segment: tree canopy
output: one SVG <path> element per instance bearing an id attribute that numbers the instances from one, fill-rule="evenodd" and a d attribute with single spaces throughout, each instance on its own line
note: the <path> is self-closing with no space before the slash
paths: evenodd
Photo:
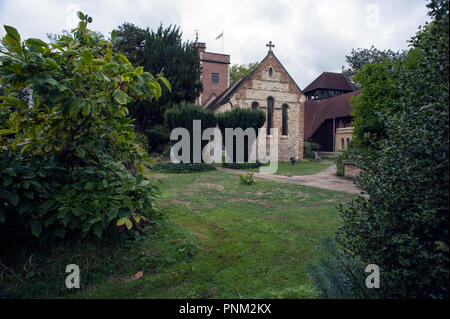
<path id="1" fill-rule="evenodd" d="M 230 85 L 234 83 L 236 81 L 246 76 L 252 72 L 257 67 L 259 63 L 257 62 L 253 62 L 255 63 L 250 63 L 246 65 L 244 64 L 241 65 L 237 64 L 233 64 L 230 69 Z"/>
<path id="2" fill-rule="evenodd" d="M 122 40 L 115 45 L 116 50 L 124 53 L 131 62 L 144 67 L 144 71 L 156 74 L 162 72 L 172 86 L 171 92 L 163 88 L 162 97 L 158 100 L 133 103 L 129 105 L 130 115 L 136 119 L 135 125 L 137 130 L 142 132 L 154 126 L 163 124 L 165 111 L 174 105 L 183 102 L 193 103 L 202 91 L 200 60 L 194 42 L 182 42 L 182 34 L 179 27 L 171 25 L 165 29 L 161 24 L 156 31 L 141 28 L 129 23 L 125 23 L 117 28 L 117 35 Z"/>

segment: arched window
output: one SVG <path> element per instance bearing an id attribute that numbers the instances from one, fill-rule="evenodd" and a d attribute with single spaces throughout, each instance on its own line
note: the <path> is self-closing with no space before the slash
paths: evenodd
<path id="1" fill-rule="evenodd" d="M 271 135 L 271 130 L 273 123 L 273 116 L 274 102 L 274 98 L 272 97 L 268 97 L 267 102 L 267 134 L 270 135 Z"/>
<path id="2" fill-rule="evenodd" d="M 347 150 L 349 146 L 351 141 L 350 138 L 348 138 L 346 139 L 347 145 Z"/>
<path id="3" fill-rule="evenodd" d="M 345 148 L 345 142 L 344 138 L 341 138 L 341 150 L 344 150 Z"/>
<path id="4" fill-rule="evenodd" d="M 289 108 L 287 104 L 284 104 L 282 107 L 282 135 L 287 136 L 288 134 L 288 108 Z"/>
<path id="5" fill-rule="evenodd" d="M 253 102 L 251 106 L 252 110 L 254 110 L 258 109 L 259 105 L 259 103 L 255 101 L 256 102 Z"/>
<path id="6" fill-rule="evenodd" d="M 271 66 L 269 69 L 269 76 L 271 77 L 273 74 L 273 70 Z"/>

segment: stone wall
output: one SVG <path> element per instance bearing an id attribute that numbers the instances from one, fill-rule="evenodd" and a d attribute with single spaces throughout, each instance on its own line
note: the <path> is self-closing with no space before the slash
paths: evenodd
<path id="1" fill-rule="evenodd" d="M 358 179 L 361 172 L 364 172 L 361 169 L 353 165 L 352 162 L 347 161 L 343 161 L 342 163 L 344 166 L 344 176 L 347 178 L 354 179 Z"/>
<path id="2" fill-rule="evenodd" d="M 303 159 L 304 123 L 304 105 L 306 98 L 275 57 L 270 52 L 267 57 L 262 61 L 252 75 L 234 94 L 231 98 L 230 102 L 219 107 L 215 112 L 220 113 L 231 109 L 235 107 L 251 108 L 253 102 L 259 102 L 259 109 L 265 112 L 267 117 L 267 100 L 270 96 L 274 98 L 273 128 L 278 128 L 279 134 L 279 161 L 284 162 L 289 161 L 291 156 L 297 159 Z M 282 136 L 282 105 L 288 104 L 288 136 Z M 272 67 L 272 73 L 268 72 Z M 271 139 L 268 136 L 268 144 Z M 265 125 L 267 129 L 267 121 Z"/>
<path id="3" fill-rule="evenodd" d="M 340 151 L 344 150 L 348 148 L 348 140 L 352 140 L 353 129 L 355 129 L 352 127 L 348 127 L 344 128 L 338 128 L 336 129 L 335 142 L 335 149 L 336 151 Z M 344 139 L 344 147 L 342 147 L 342 139 Z"/>

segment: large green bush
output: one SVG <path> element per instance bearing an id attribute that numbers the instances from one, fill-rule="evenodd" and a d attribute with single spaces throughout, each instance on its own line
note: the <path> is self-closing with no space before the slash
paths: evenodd
<path id="1" fill-rule="evenodd" d="M 398 112 L 387 117 L 385 124 L 385 138 L 378 141 L 379 145 L 368 152 L 352 154 L 351 160 L 367 172 L 362 174 L 359 186 L 368 196 L 361 196 L 339 209 L 344 221 L 336 237 L 342 251 L 364 264 L 377 264 L 380 268 L 380 296 L 390 298 L 449 298 L 449 106 L 449 0 L 431 0 L 428 6 L 432 21 L 420 30 L 412 40 L 409 52 L 399 63 L 396 76 L 398 81 L 395 87 L 398 95 L 395 101 L 399 108 Z M 376 96 L 381 96 L 382 87 Z M 358 297 L 357 293 L 348 297 Z"/>
<path id="2" fill-rule="evenodd" d="M 165 116 L 165 125 L 166 129 L 170 132 L 176 128 L 183 128 L 188 130 L 190 134 L 190 146 L 191 150 L 190 155 L 190 162 L 193 163 L 193 143 L 194 139 L 193 128 L 193 120 L 201 120 L 201 127 L 202 131 L 208 128 L 216 127 L 216 119 L 214 113 L 211 111 L 203 109 L 201 106 L 187 103 L 182 103 L 166 111 Z M 201 144 L 201 150 L 208 144 L 208 141 L 202 139 Z M 172 145 L 178 142 L 176 141 L 172 141 Z"/>
<path id="3" fill-rule="evenodd" d="M 2 41 L 0 61 L 0 83 L 5 94 L 0 99 L 0 139 L 0 223 L 2 240 L 10 241 L 17 237 L 31 234 L 42 239 L 65 236 L 69 233 L 84 236 L 93 233 L 99 237 L 113 225 L 129 229 L 139 229 L 150 213 L 158 190 L 153 182 L 143 178 L 143 167 L 140 163 L 146 159 L 146 154 L 136 142 L 132 120 L 128 116 L 127 103 L 136 99 L 156 99 L 161 93 L 160 80 L 169 87 L 167 80 L 160 75 L 156 78 L 139 67 L 134 68 L 124 55 L 113 53 L 112 44 L 86 28 L 93 19 L 79 12 L 80 23 L 70 36 L 63 36 L 56 43 L 48 44 L 38 39 L 27 39 L 23 41 L 15 27 L 5 26 L 6 34 Z M 16 97 L 23 88 L 31 88 L 33 105 L 29 106 Z M 113 31 L 112 41 L 118 40 Z"/>
<path id="4" fill-rule="evenodd" d="M 226 145 L 226 141 L 225 128 L 231 128 L 233 129 L 238 128 L 242 128 L 244 131 L 248 128 L 254 128 L 257 137 L 258 133 L 258 129 L 262 127 L 266 121 L 266 117 L 264 112 L 260 110 L 255 110 L 244 108 L 235 108 L 232 110 L 221 113 L 216 116 L 218 125 L 221 131 L 223 139 L 223 144 Z M 249 157 L 248 150 L 248 138 L 245 138 L 244 143 L 244 162 L 247 162 Z M 237 162 L 236 155 L 236 137 L 233 137 L 233 157 L 232 161 L 233 163 Z"/>

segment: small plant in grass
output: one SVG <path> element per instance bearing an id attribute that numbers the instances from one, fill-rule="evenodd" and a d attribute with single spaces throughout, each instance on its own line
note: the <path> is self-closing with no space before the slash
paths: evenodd
<path id="1" fill-rule="evenodd" d="M 251 185 L 255 183 L 254 176 L 253 178 L 253 173 L 248 173 L 244 175 L 239 175 L 239 182 L 244 185 Z"/>

